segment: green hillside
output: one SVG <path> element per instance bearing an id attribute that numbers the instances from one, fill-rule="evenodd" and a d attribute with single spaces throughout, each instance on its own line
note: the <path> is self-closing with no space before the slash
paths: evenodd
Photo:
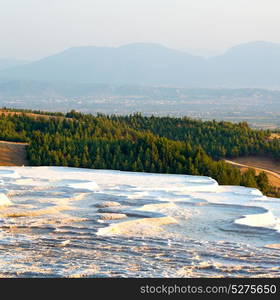
<path id="1" fill-rule="evenodd" d="M 138 114 L 123 117 L 100 115 L 86 115 L 72 111 L 64 115 L 47 113 L 41 116 L 33 117 L 40 112 L 14 114 L 10 113 L 1 113 L 0 118 L 0 139 L 4 140 L 28 142 L 27 157 L 30 165 L 64 166 L 103 169 L 112 169 L 142 172 L 169 173 L 211 176 L 221 184 L 232 185 L 240 185 L 259 188 L 266 194 L 277 196 L 277 191 L 268 185 L 266 174 L 256 175 L 253 170 L 249 170 L 243 174 L 236 168 L 220 160 L 226 157 L 234 157 L 251 154 L 266 153 L 279 159 L 280 140 L 269 140 L 270 132 L 268 131 L 250 129 L 246 123 L 235 124 L 227 122 L 203 122 L 187 118 L 151 117 L 144 117 Z"/>

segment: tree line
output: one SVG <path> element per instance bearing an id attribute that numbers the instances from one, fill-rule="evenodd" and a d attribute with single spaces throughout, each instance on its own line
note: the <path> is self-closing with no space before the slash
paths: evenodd
<path id="1" fill-rule="evenodd" d="M 277 152 L 280 148 L 278 143 L 268 141 L 269 131 L 253 130 L 245 123 L 234 124 L 227 122 L 208 121 L 204 122 L 187 118 L 155 117 L 144 117 L 139 114 L 127 116 L 109 116 L 101 114 L 95 116 L 72 111 L 63 115 L 51 113 L 48 118 L 38 116 L 34 118 L 23 111 L 21 115 L 0 114 L 0 138 L 6 140 L 28 142 L 27 153 L 29 164 L 36 166 L 64 166 L 101 169 L 112 169 L 128 171 L 198 175 L 209 176 L 217 180 L 219 184 L 236 185 L 258 188 L 265 194 L 277 196 L 277 191 L 269 185 L 267 176 L 264 172 L 257 175 L 251 169 L 242 174 L 239 169 L 224 162 L 221 158 L 261 153 L 261 151 L 273 153 L 272 148 Z"/>

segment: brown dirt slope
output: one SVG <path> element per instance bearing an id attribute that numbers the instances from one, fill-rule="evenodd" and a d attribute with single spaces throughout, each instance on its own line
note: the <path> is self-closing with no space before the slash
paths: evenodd
<path id="1" fill-rule="evenodd" d="M 62 119 L 73 120 L 70 118 L 66 118 L 63 116 L 55 116 L 43 114 L 39 114 L 23 112 L 11 111 L 0 109 L 0 115 L 3 114 L 6 116 L 9 115 L 13 116 L 16 115 L 23 115 L 23 114 L 29 117 L 36 119 L 42 118 L 49 119 Z"/>
<path id="2" fill-rule="evenodd" d="M 269 140 L 278 139 L 280 139 L 280 133 L 271 133 L 270 137 L 269 135 Z"/>
<path id="3" fill-rule="evenodd" d="M 26 152 L 26 148 L 27 144 L 25 143 L 8 142 L 4 141 L 0 141 L 0 166 L 18 166 L 27 165 Z"/>
<path id="4" fill-rule="evenodd" d="M 226 160 L 226 162 L 230 163 L 235 166 L 240 168 L 242 170 L 240 171 L 245 171 L 249 168 L 251 168 L 255 169 L 256 173 L 257 174 L 258 174 L 263 171 L 267 174 L 270 184 L 278 188 L 280 188 L 280 162 L 275 161 L 271 158 L 263 156 L 246 156 L 248 157 L 243 157 L 237 158 L 230 160 Z"/>

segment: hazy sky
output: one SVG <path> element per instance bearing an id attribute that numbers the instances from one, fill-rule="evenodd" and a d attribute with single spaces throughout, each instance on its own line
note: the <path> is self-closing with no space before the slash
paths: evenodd
<path id="1" fill-rule="evenodd" d="M 37 59 L 63 50 L 73 46 L 95 45 L 114 46 L 134 42 L 154 42 L 178 49 L 186 48 L 216 50 L 222 51 L 236 44 L 258 40 L 280 42 L 280 0 L 274 0 L 0 0 L 0 57 L 6 57 L 24 59 Z"/>

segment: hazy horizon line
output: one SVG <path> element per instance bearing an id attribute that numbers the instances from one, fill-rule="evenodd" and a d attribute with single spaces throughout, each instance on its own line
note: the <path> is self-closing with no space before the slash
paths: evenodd
<path id="1" fill-rule="evenodd" d="M 63 52 L 73 48 L 83 48 L 87 47 L 106 48 L 118 48 L 130 45 L 137 44 L 157 45 L 162 46 L 166 48 L 187 53 L 191 55 L 207 58 L 225 54 L 226 52 L 235 47 L 240 45 L 244 45 L 254 43 L 266 43 L 271 44 L 280 45 L 280 43 L 272 41 L 266 40 L 251 40 L 244 42 L 238 43 L 226 48 L 222 49 L 218 49 L 187 46 L 182 48 L 174 47 L 168 45 L 164 43 L 156 42 L 134 41 L 120 44 L 116 45 L 110 45 L 88 44 L 75 45 L 68 47 L 66 47 L 56 51 L 43 56 L 39 56 L 35 58 L 31 59 L 16 57 L 5 57 L 0 56 L 0 60 L 5 60 L 24 61 L 27 63 L 31 62 L 38 61 L 47 57 L 55 55 Z"/>

